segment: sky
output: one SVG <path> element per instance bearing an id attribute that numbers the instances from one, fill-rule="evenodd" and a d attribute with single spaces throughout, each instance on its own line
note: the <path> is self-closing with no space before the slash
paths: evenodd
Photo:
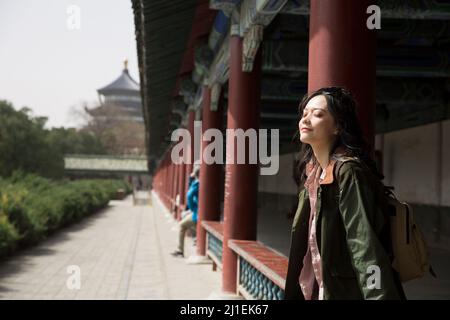
<path id="1" fill-rule="evenodd" d="M 47 127 L 72 127 L 81 125 L 80 119 L 73 110 L 80 110 L 85 102 L 92 106 L 98 103 L 97 89 L 109 84 L 121 74 L 124 60 L 128 58 L 128 68 L 131 76 L 139 82 L 133 13 L 131 0 L 0 0 L 0 99 L 10 101 L 17 110 L 25 106 L 30 108 L 35 116 L 43 116 L 48 117 Z"/>

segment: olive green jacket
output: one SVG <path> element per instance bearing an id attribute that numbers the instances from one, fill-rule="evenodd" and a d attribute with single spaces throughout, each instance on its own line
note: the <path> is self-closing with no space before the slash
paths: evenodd
<path id="1" fill-rule="evenodd" d="M 383 213 L 382 201 L 378 200 L 383 189 L 375 187 L 381 185 L 377 179 L 367 167 L 357 158 L 342 164 L 338 173 L 336 171 L 338 159 L 332 158 L 327 168 L 326 178 L 319 183 L 316 208 L 318 213 L 317 226 L 317 240 L 321 257 L 324 292 L 324 299 L 405 299 L 404 294 L 397 273 L 391 268 L 390 241 L 388 236 L 390 232 Z M 285 299 L 304 299 L 298 281 L 303 262 L 303 258 L 307 250 L 308 227 L 310 211 L 310 203 L 307 189 L 303 188 L 299 195 L 298 208 L 292 225 L 291 244 L 285 290 Z M 374 280 L 379 273 L 379 281 Z M 380 267 L 378 271 L 373 266 Z"/>

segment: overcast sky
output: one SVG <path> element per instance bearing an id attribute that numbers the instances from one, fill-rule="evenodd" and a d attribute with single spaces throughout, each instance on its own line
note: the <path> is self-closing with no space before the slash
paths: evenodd
<path id="1" fill-rule="evenodd" d="M 128 66 L 131 76 L 139 83 L 133 14 L 130 0 L 0 0 L 0 99 L 5 99 L 13 103 L 16 109 L 26 106 L 32 109 L 35 115 L 49 117 L 48 127 L 74 126 L 79 122 L 71 112 L 85 101 L 92 105 L 98 101 L 96 89 L 108 84 L 119 76 L 123 68 L 123 59 L 128 58 Z M 77 13 L 79 8 L 79 20 Z"/>

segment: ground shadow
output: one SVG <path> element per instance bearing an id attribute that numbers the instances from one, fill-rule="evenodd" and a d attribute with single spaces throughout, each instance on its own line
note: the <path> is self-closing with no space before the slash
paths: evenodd
<path id="1" fill-rule="evenodd" d="M 51 248 L 56 245 L 68 241 L 72 239 L 71 234 L 82 230 L 88 228 L 96 223 L 97 220 L 103 218 L 111 207 L 110 205 L 90 215 L 85 217 L 79 221 L 72 223 L 57 230 L 49 234 L 48 237 L 34 244 L 23 245 L 18 248 L 12 253 L 4 257 L 0 258 L 0 281 L 5 278 L 21 272 L 32 265 L 29 261 L 29 257 L 44 256 L 49 256 L 53 255 L 57 252 Z M 14 291 L 15 290 L 3 285 L 4 286 L 0 286 L 0 292 Z"/>

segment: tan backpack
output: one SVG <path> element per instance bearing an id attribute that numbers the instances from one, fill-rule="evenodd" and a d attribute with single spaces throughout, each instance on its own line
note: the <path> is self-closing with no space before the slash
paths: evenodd
<path id="1" fill-rule="evenodd" d="M 391 186 L 386 186 L 380 181 L 379 181 L 383 188 L 389 212 L 385 213 L 389 215 L 392 247 L 394 259 L 392 263 L 393 268 L 398 272 L 401 281 L 404 282 L 414 279 L 423 277 L 429 271 L 435 278 L 436 276 L 430 264 L 428 248 L 426 242 L 422 233 L 414 218 L 413 209 L 408 203 L 399 201 L 393 192 Z M 339 167 L 346 161 L 355 160 L 361 163 L 359 159 L 352 157 L 345 157 L 341 159 Z"/>
<path id="2" fill-rule="evenodd" d="M 390 222 L 392 246 L 394 257 L 392 265 L 395 270 L 399 273 L 400 279 L 403 282 L 422 277 L 429 271 L 435 278 L 436 276 L 430 264 L 428 248 L 424 237 L 419 227 L 414 218 L 413 209 L 408 203 L 400 201 L 397 198 L 389 187 L 384 186 L 386 193 L 390 210 Z"/>

